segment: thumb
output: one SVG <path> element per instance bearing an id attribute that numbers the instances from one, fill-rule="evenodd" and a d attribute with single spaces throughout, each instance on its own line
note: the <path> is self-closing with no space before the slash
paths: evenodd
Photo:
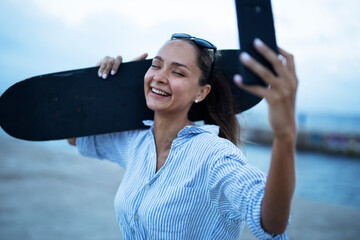
<path id="1" fill-rule="evenodd" d="M 148 53 L 143 53 L 143 54 L 139 56 L 132 60 L 133 61 L 145 60 L 148 56 Z"/>

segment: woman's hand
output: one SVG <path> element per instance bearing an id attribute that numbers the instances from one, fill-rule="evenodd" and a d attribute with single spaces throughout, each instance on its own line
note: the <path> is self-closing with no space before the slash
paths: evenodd
<path id="1" fill-rule="evenodd" d="M 101 66 L 100 67 L 98 71 L 98 75 L 104 79 L 105 79 L 110 75 L 108 74 L 114 75 L 116 74 L 123 60 L 121 56 L 118 56 L 115 58 L 107 56 L 101 60 L 97 65 L 97 66 Z M 145 60 L 149 54 L 145 53 L 141 55 L 133 60 L 131 61 Z"/>
<path id="2" fill-rule="evenodd" d="M 282 139 L 295 138 L 296 134 L 295 111 L 295 104 L 298 81 L 295 70 L 294 58 L 291 54 L 280 48 L 279 49 L 280 56 L 277 54 L 260 40 L 255 38 L 254 45 L 255 49 L 267 59 L 272 65 L 277 75 L 277 76 L 267 68 L 262 65 L 246 53 L 242 53 L 240 56 L 240 61 L 247 67 L 260 77 L 270 87 L 265 87 L 257 85 L 252 85 L 252 86 L 244 84 L 240 75 L 234 76 L 234 81 L 237 86 L 255 95 L 265 98 L 269 106 L 269 121 L 274 134 L 274 138 Z"/>

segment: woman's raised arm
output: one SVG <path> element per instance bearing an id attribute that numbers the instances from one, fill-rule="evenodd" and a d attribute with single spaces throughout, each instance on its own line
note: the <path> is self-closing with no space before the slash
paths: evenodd
<path id="1" fill-rule="evenodd" d="M 280 55 L 278 55 L 268 47 L 258 38 L 254 42 L 254 46 L 272 65 L 277 75 L 273 74 L 270 70 L 260 64 L 244 52 L 240 57 L 241 62 L 264 80 L 270 87 L 254 86 L 249 86 L 242 83 L 241 76 L 237 75 L 234 78 L 234 82 L 240 87 L 254 94 L 265 98 L 269 107 L 269 120 L 274 136 L 270 168 L 266 185 L 264 197 L 261 210 L 261 222 L 263 227 L 267 232 L 277 234 L 283 233 L 286 229 L 290 212 L 291 202 L 295 186 L 295 147 L 296 135 L 295 106 L 296 94 L 298 83 L 293 56 L 284 50 L 279 48 Z"/>

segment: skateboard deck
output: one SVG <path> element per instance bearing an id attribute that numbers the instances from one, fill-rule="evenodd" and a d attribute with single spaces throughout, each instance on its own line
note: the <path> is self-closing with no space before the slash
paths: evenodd
<path id="1" fill-rule="evenodd" d="M 40 141 L 62 139 L 121 131 L 146 128 L 141 121 L 148 119 L 153 119 L 153 112 L 146 105 L 144 93 L 144 75 L 151 64 L 151 60 L 144 60 L 140 61 L 122 63 L 117 74 L 104 80 L 97 76 L 98 67 L 93 67 L 49 74 L 33 77 L 17 83 L 4 92 L 0 98 L 0 124 L 4 131 L 14 137 L 25 140 Z M 232 80 L 234 74 L 239 73 L 239 56 L 240 50 L 220 50 L 222 56 L 217 64 L 228 81 L 234 96 L 239 112 L 247 109 L 258 103 L 261 99 L 246 92 L 235 86 Z M 201 111 L 197 111 L 195 107 L 188 117 L 193 121 L 202 120 Z"/>
<path id="2" fill-rule="evenodd" d="M 116 75 L 104 80 L 97 76 L 98 67 L 94 67 L 43 75 L 30 78 L 11 86 L 0 98 L 0 125 L 6 133 L 14 137 L 26 140 L 40 141 L 61 139 L 145 128 L 141 121 L 153 118 L 153 112 L 146 107 L 143 82 L 144 75 L 151 64 L 151 60 L 143 60 L 134 62 L 122 63 Z M 237 13 L 239 39 L 244 51 L 250 52 L 255 59 L 263 63 L 263 59 L 252 48 L 253 37 L 260 37 L 269 46 L 276 51 L 275 33 L 270 0 L 235 0 Z M 216 65 L 229 83 L 238 112 L 244 111 L 257 104 L 261 99 L 235 86 L 233 82 L 233 75 L 240 72 L 248 83 L 256 84 L 262 82 L 258 77 L 250 73 L 244 66 L 239 63 L 239 55 L 241 50 L 220 50 L 222 57 L 217 60 Z M 200 104 L 194 104 L 189 113 L 189 119 L 193 121 L 202 120 L 204 111 Z"/>

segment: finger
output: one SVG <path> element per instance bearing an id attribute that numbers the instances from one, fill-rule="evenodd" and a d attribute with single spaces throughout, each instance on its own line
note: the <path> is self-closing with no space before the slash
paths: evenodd
<path id="1" fill-rule="evenodd" d="M 102 78 L 104 79 L 108 78 L 106 77 L 110 75 L 109 74 L 115 62 L 115 59 L 113 58 L 109 58 L 109 60 L 108 60 L 105 68 L 103 72 L 102 73 Z"/>
<path id="2" fill-rule="evenodd" d="M 264 57 L 273 67 L 276 73 L 280 75 L 284 74 L 286 72 L 285 69 L 283 59 L 276 53 L 259 39 L 257 37 L 254 41 L 254 46 L 259 53 L 264 56 Z"/>
<path id="3" fill-rule="evenodd" d="M 116 58 L 114 63 L 111 69 L 111 75 L 115 75 L 116 74 L 118 70 L 120 65 L 121 65 L 122 61 L 123 60 L 121 56 L 117 56 L 117 58 Z"/>
<path id="4" fill-rule="evenodd" d="M 132 60 L 133 61 L 145 60 L 148 56 L 148 53 L 143 53 L 143 54 L 139 56 Z"/>
<path id="5" fill-rule="evenodd" d="M 286 59 L 287 65 L 286 67 L 288 68 L 289 74 L 290 77 L 287 79 L 291 80 L 289 82 L 295 91 L 295 93 L 298 85 L 298 80 L 296 72 L 295 65 L 294 56 L 288 52 L 281 48 L 279 48 L 279 53 Z"/>
<path id="6" fill-rule="evenodd" d="M 233 80 L 235 84 L 235 85 L 242 89 L 243 89 L 259 97 L 265 98 L 266 97 L 268 93 L 267 88 L 261 87 L 263 86 L 255 85 L 247 85 L 243 83 L 242 77 L 238 74 L 235 74 Z"/>
<path id="7" fill-rule="evenodd" d="M 110 58 L 111 57 L 107 56 L 102 60 L 101 60 L 99 64 L 100 66 L 99 70 L 98 71 L 98 76 L 101 77 L 102 77 L 104 71 L 107 65 L 107 63 Z"/>
<path id="8" fill-rule="evenodd" d="M 285 50 L 279 47 L 278 49 L 280 54 L 286 59 L 287 65 L 290 71 L 291 71 L 294 75 L 296 71 L 295 68 L 295 63 L 294 56 Z"/>
<path id="9" fill-rule="evenodd" d="M 254 59 L 247 53 L 246 52 L 242 52 L 240 55 L 240 61 L 248 68 L 261 78 L 264 82 L 268 84 L 272 84 L 272 85 L 277 83 L 275 75 L 267 68 L 265 67 Z"/>

